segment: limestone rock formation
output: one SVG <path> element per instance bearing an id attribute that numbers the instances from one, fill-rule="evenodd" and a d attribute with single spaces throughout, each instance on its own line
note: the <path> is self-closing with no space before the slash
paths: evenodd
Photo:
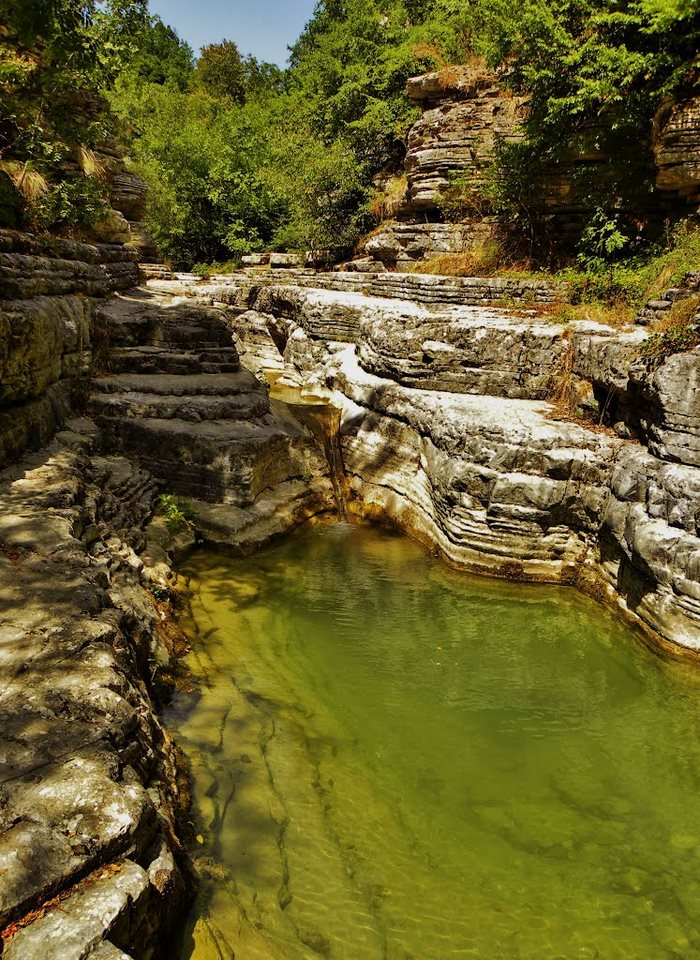
<path id="1" fill-rule="evenodd" d="M 408 80 L 408 95 L 423 111 L 409 132 L 404 170 L 407 182 L 406 198 L 366 241 L 365 252 L 370 258 L 391 268 L 434 257 L 473 251 L 499 235 L 499 219 L 491 215 L 483 194 L 484 174 L 492 161 L 497 143 L 517 142 L 522 136 L 522 123 L 527 114 L 527 101 L 504 88 L 489 70 L 455 66 Z M 652 173 L 655 162 L 657 191 L 637 199 L 638 211 L 659 228 L 665 217 L 694 213 L 700 200 L 700 98 L 689 97 L 679 102 L 669 101 L 659 109 L 653 128 L 639 143 L 639 159 Z M 531 186 L 540 193 L 543 210 L 553 221 L 559 244 L 576 243 L 594 211 L 586 187 L 593 177 L 600 184 L 620 176 L 600 143 L 600 130 L 593 124 L 579 131 L 577 142 L 570 144 L 552 167 Z M 454 177 L 459 177 L 463 208 L 459 223 L 443 223 L 443 197 Z"/>
<path id="2" fill-rule="evenodd" d="M 518 125 L 523 118 L 523 102 L 504 91 L 499 85 L 496 77 L 487 72 L 456 67 L 414 78 L 408 82 L 408 96 L 422 106 L 424 111 L 409 133 L 405 166 L 408 179 L 407 209 L 411 214 L 427 212 L 434 213 L 438 210 L 440 195 L 449 184 L 449 175 L 456 172 L 471 177 L 476 195 L 485 169 L 492 159 L 495 141 L 519 138 Z"/>
<path id="3" fill-rule="evenodd" d="M 271 493 L 277 495 L 276 506 L 283 508 L 284 496 L 278 496 L 280 486 L 288 491 L 290 504 L 311 514 L 329 508 L 334 497 L 327 477 L 328 465 L 312 434 L 286 410 L 270 402 L 266 385 L 240 364 L 226 313 L 219 309 L 195 305 L 184 299 L 154 298 L 139 292 L 109 301 L 100 308 L 98 317 L 112 346 L 108 374 L 95 379 L 91 408 L 108 449 L 136 458 L 170 492 L 202 501 L 201 517 L 221 528 L 227 516 L 247 525 L 246 512 Z M 282 508 L 278 520 L 283 530 L 286 521 Z M 302 479 L 314 477 L 314 484 Z"/>
<path id="4" fill-rule="evenodd" d="M 677 103 L 669 102 L 660 109 L 656 119 L 653 147 L 657 169 L 657 185 L 658 189 L 696 205 L 700 200 L 700 97 L 693 97 Z"/>
<path id="5" fill-rule="evenodd" d="M 409 97 L 422 108 L 422 114 L 409 131 L 405 164 L 407 183 L 406 198 L 398 208 L 395 218 L 382 224 L 366 244 L 366 253 L 379 262 L 392 266 L 473 249 L 494 238 L 499 223 L 489 212 L 479 193 L 485 171 L 492 159 L 496 142 L 519 139 L 524 107 L 523 101 L 504 90 L 492 73 L 467 67 L 450 67 L 443 70 L 412 78 L 407 87 Z M 467 178 L 473 187 L 473 210 L 458 224 L 442 223 L 441 199 L 455 174 Z"/>
<path id="6" fill-rule="evenodd" d="M 85 376 L 91 364 L 91 323 L 96 298 L 134 284 L 139 277 L 135 254 L 119 245 L 94 245 L 58 240 L 41 240 L 9 231 L 0 232 L 0 466 L 18 457 L 27 447 L 37 447 L 47 442 L 69 414 L 72 395 L 78 379 Z"/>
<path id="7" fill-rule="evenodd" d="M 131 170 L 122 148 L 116 143 L 105 143 L 98 155 L 98 161 L 106 181 L 112 210 L 112 217 L 107 219 L 119 222 L 121 230 L 117 239 L 121 242 L 128 242 L 138 251 L 139 259 L 145 262 L 153 262 L 159 260 L 159 254 L 155 243 L 144 221 L 147 203 L 147 183 Z M 103 225 L 98 225 L 98 232 L 102 238 L 106 239 Z"/>
<path id="8" fill-rule="evenodd" d="M 0 922 L 18 925 L 4 945 L 3 956 L 33 960 L 51 957 L 87 957 L 137 944 L 147 954 L 176 920 L 186 900 L 185 857 L 177 837 L 178 759 L 173 744 L 157 718 L 146 662 L 168 663 L 172 653 L 160 632 L 160 616 L 151 598 L 138 587 L 142 565 L 131 546 L 104 520 L 103 513 L 118 496 L 120 521 L 127 525 L 145 521 L 138 502 L 146 501 L 149 514 L 156 491 L 151 480 L 129 465 L 113 475 L 108 461 L 93 464 L 89 457 L 98 435 L 92 422 L 75 420 L 47 449 L 29 456 L 16 467 L 0 473 L 0 647 L 3 778 L 0 790 L 0 870 Z M 57 894 L 61 902 L 43 918 L 32 911 Z"/>
<path id="9" fill-rule="evenodd" d="M 700 650 L 700 614 L 697 561 L 700 545 L 696 523 L 698 488 L 695 383 L 700 362 L 700 350 L 677 355 L 656 366 L 641 361 L 641 348 L 648 334 L 640 327 L 624 333 L 592 323 L 567 325 L 544 323 L 528 305 L 492 308 L 483 292 L 474 305 L 464 304 L 466 290 L 485 281 L 466 281 L 466 288 L 444 278 L 384 274 L 372 277 L 333 274 L 310 281 L 300 276 L 284 285 L 229 279 L 227 285 L 190 287 L 190 296 L 246 305 L 231 323 L 242 343 L 251 324 L 259 351 L 283 364 L 285 381 L 335 389 L 336 403 L 342 404 L 342 455 L 350 492 L 350 509 L 362 517 L 393 523 L 439 550 L 455 564 L 494 575 L 577 583 L 620 607 L 660 642 Z M 593 419 L 590 424 L 561 421 L 547 401 L 565 377 Z M 615 431 L 598 429 L 598 422 L 608 423 Z"/>
<path id="10" fill-rule="evenodd" d="M 184 903 L 188 876 L 177 825 L 179 769 L 177 751 L 158 720 L 154 667 L 170 665 L 176 652 L 161 598 L 175 588 L 170 557 L 191 547 L 196 533 L 188 522 L 175 534 L 155 512 L 161 491 L 191 498 L 197 537 L 246 553 L 322 511 L 395 525 L 461 568 L 506 578 L 575 584 L 606 600 L 667 649 L 700 651 L 700 348 L 653 362 L 640 352 L 649 332 L 640 325 L 622 332 L 596 323 L 552 322 L 550 307 L 566 290 L 549 282 L 380 273 L 248 272 L 206 281 L 159 272 L 142 288 L 114 293 L 136 275 L 135 261 L 122 247 L 58 244 L 52 250 L 31 239 L 1 233 L 0 268 L 6 281 L 0 331 L 0 443 L 7 459 L 47 440 L 69 415 L 73 388 L 91 364 L 90 420 L 69 420 L 50 445 L 0 472 L 0 664 L 3 674 L 1 751 L 9 768 L 0 790 L 0 915 L 12 928 L 2 954 L 13 960 L 44 960 L 48 944 L 79 958 L 149 955 Z M 549 400 L 562 389 L 582 398 L 588 422 L 560 412 Z M 59 896 L 43 917 L 30 912 Z"/>

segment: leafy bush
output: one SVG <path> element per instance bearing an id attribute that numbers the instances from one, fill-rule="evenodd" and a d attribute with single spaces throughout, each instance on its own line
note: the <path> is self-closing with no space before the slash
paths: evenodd
<path id="1" fill-rule="evenodd" d="M 33 0 L 8 0 L 3 6 L 3 20 L 0 32 L 0 97 L 3 107 L 0 119 L 0 155 L 4 172 L 10 176 L 22 198 L 23 225 L 34 228 L 68 230 L 88 225 L 98 218 L 103 206 L 99 181 L 81 170 L 80 161 L 115 128 L 103 94 L 120 68 L 146 18 L 146 0 Z M 41 190 L 30 190 L 32 178 L 43 185 Z M 19 177 L 12 171 L 19 164 Z"/>
<path id="2" fill-rule="evenodd" d="M 182 529 L 187 527 L 192 528 L 195 517 L 194 509 L 192 503 L 188 499 L 176 497 L 174 495 L 165 493 L 160 495 L 159 500 L 159 505 L 167 524 L 168 528 L 173 532 L 177 532 Z"/>

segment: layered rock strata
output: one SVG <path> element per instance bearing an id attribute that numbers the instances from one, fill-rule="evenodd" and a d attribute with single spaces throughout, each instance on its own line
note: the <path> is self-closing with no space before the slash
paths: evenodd
<path id="1" fill-rule="evenodd" d="M 370 260 L 390 268 L 405 267 L 421 260 L 473 251 L 499 236 L 499 224 L 483 195 L 484 177 L 499 144 L 516 142 L 522 138 L 522 124 L 527 112 L 527 101 L 505 88 L 489 70 L 455 66 L 408 80 L 407 94 L 423 111 L 409 132 L 404 169 L 407 184 L 405 197 L 390 219 L 383 222 L 366 243 L 365 250 Z M 694 214 L 700 201 L 700 162 L 697 155 L 700 142 L 700 97 L 687 97 L 682 101 L 663 104 L 649 130 L 642 132 L 635 162 L 655 180 L 656 192 L 638 197 L 636 215 L 645 217 L 660 228 L 663 218 Z M 601 145 L 601 130 L 592 125 L 579 131 L 578 138 L 532 187 L 540 193 L 543 212 L 552 217 L 558 243 L 576 243 L 594 211 L 586 185 L 592 181 L 613 183 L 621 175 Z M 450 186 L 456 177 L 459 181 L 461 213 L 449 213 Z M 460 223 L 443 223 L 451 217 L 459 217 Z"/>
<path id="2" fill-rule="evenodd" d="M 410 98 L 422 107 L 423 113 L 409 132 L 405 165 L 408 182 L 407 209 L 411 213 L 435 213 L 439 208 L 441 195 L 449 185 L 451 174 L 457 172 L 469 178 L 474 187 L 475 199 L 485 171 L 492 160 L 495 143 L 520 139 L 519 125 L 524 117 L 523 100 L 505 92 L 493 75 L 468 68 L 455 67 L 413 78 L 408 82 L 407 91 Z"/>
<path id="3" fill-rule="evenodd" d="M 26 301 L 30 335 L 9 337 L 3 400 L 29 389 L 46 392 L 65 367 L 75 345 L 68 337 L 69 320 L 81 304 L 84 354 L 99 331 L 101 375 L 94 377 L 89 420 L 70 420 L 48 448 L 26 456 L 0 474 L 0 665 L 5 683 L 2 697 L 0 870 L 0 925 L 4 930 L 4 956 L 26 960 L 67 960 L 115 956 L 140 958 L 168 956 L 168 936 L 179 918 L 191 887 L 188 860 L 179 840 L 180 784 L 185 782 L 177 751 L 159 721 L 157 675 L 172 668 L 178 651 L 169 602 L 176 582 L 170 568 L 172 549 L 192 547 L 194 530 L 186 520 L 176 536 L 155 513 L 160 491 L 193 497 L 201 533 L 247 551 L 337 503 L 326 454 L 313 417 L 303 408 L 270 399 L 268 388 L 240 364 L 225 312 L 139 290 L 100 303 L 65 292 L 44 316 L 36 302 Z"/>
<path id="4" fill-rule="evenodd" d="M 157 297 L 137 291 L 105 303 L 97 316 L 110 344 L 108 373 L 95 379 L 90 408 L 108 450 L 136 458 L 167 490 L 199 501 L 199 517 L 222 529 L 234 529 L 240 537 L 244 527 L 255 544 L 259 522 L 270 536 L 317 512 L 332 508 L 333 498 L 326 459 L 313 434 L 289 406 L 270 399 L 268 387 L 241 365 L 230 327 L 230 316 L 223 310 L 196 304 L 181 298 Z"/>
<path id="5" fill-rule="evenodd" d="M 14 298 L 4 356 L 3 397 L 11 421 L 33 391 L 39 399 L 86 368 L 87 345 L 101 344 L 90 403 L 91 421 L 72 421 L 49 448 L 0 473 L 0 651 L 6 683 L 0 702 L 4 720 L 0 861 L 7 958 L 51 958 L 167 955 L 164 936 L 185 895 L 186 869 L 178 835 L 177 753 L 157 720 L 155 676 L 173 657 L 167 610 L 154 599 L 173 593 L 169 561 L 174 539 L 163 519 L 152 519 L 160 491 L 191 497 L 198 537 L 248 552 L 323 510 L 394 524 L 462 568 L 495 576 L 576 584 L 609 601 L 669 650 L 700 648 L 700 419 L 699 350 L 654 363 L 642 359 L 643 328 L 621 332 L 595 323 L 551 324 L 535 307 L 562 294 L 546 284 L 390 275 L 311 275 L 290 270 L 283 279 L 244 275 L 207 282 L 162 279 L 97 305 L 94 293 L 71 288 L 44 292 L 50 311 L 21 308 L 32 296 Z M 562 418 L 547 399 L 555 394 L 574 396 L 591 422 Z M 186 522 L 179 535 L 183 550 L 193 543 L 194 532 Z"/>
<path id="6" fill-rule="evenodd" d="M 657 171 L 657 188 L 665 193 L 696 206 L 700 201 L 700 97 L 695 96 L 676 103 L 671 101 L 661 107 L 656 118 L 653 146 Z"/>
<path id="7" fill-rule="evenodd" d="M 335 390 L 335 402 L 342 406 L 342 455 L 350 491 L 350 507 L 357 515 L 395 524 L 437 549 L 454 564 L 498 576 L 577 583 L 608 598 L 659 641 L 695 650 L 700 644 L 700 612 L 697 447 L 699 350 L 678 355 L 656 364 L 642 359 L 641 347 L 648 334 L 639 328 L 624 333 L 592 322 L 563 325 L 544 321 L 535 311 L 477 307 L 422 305 L 353 293 L 274 285 L 241 288 L 233 279 L 228 293 L 218 287 L 215 299 L 232 304 L 232 326 L 240 341 L 254 344 L 259 370 L 275 368 L 289 382 Z M 560 420 L 547 398 L 569 392 L 589 421 Z M 203 287 L 191 294 L 212 297 L 212 288 Z"/>
<path id="8" fill-rule="evenodd" d="M 119 245 L 95 245 L 51 239 L 41 239 L 8 231 L 0 231 L 0 467 L 18 457 L 27 448 L 38 447 L 47 442 L 69 414 L 75 386 L 90 368 L 92 339 L 91 324 L 97 299 L 133 285 L 139 279 L 135 253 Z"/>
<path id="9" fill-rule="evenodd" d="M 0 697 L 2 772 L 0 776 L 0 926 L 3 931 L 3 956 L 11 960 L 83 960 L 94 957 L 161 956 L 188 896 L 187 859 L 179 839 L 178 812 L 185 805 L 178 786 L 184 780 L 175 746 L 157 718 L 156 668 L 167 666 L 174 657 L 164 605 L 157 606 L 144 584 L 167 588 L 135 552 L 145 546 L 144 526 L 152 511 L 157 490 L 151 478 L 134 464 L 91 455 L 98 438 L 94 423 L 73 420 L 48 447 L 0 474 L 0 665 L 3 681 Z"/>

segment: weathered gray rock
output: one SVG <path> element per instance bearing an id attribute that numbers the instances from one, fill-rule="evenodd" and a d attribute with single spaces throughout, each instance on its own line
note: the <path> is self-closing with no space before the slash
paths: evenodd
<path id="1" fill-rule="evenodd" d="M 76 296 L 60 297 L 39 297 L 27 300 L 10 301 L 4 305 L 0 317 L 0 405 L 39 397 L 52 384 L 62 378 L 84 374 L 89 367 L 90 355 L 90 323 L 93 306 L 83 298 Z"/>
<path id="2" fill-rule="evenodd" d="M 131 239 L 131 230 L 128 222 L 125 216 L 118 210 L 114 209 L 110 209 L 92 225 L 91 231 L 94 237 L 99 241 L 105 243 L 114 243 L 123 244 L 128 243 Z"/>
<path id="3" fill-rule="evenodd" d="M 92 297 L 108 295 L 114 290 L 133 283 L 138 275 L 134 253 L 115 245 L 96 245 L 52 238 L 38 238 L 11 231 L 0 231 L 0 418 L 0 468 L 20 456 L 25 450 L 36 448 L 47 442 L 68 416 L 78 382 L 87 375 L 91 365 L 91 324 L 94 308 Z"/>
<path id="4" fill-rule="evenodd" d="M 358 360 L 365 370 L 378 376 L 424 389 L 528 399 L 544 399 L 552 394 L 554 381 L 570 346 L 562 325 L 538 321 L 536 316 L 515 317 L 503 310 L 465 307 L 443 316 L 419 307 L 391 308 L 376 302 L 363 313 L 358 339 Z M 601 338 L 603 333 L 612 333 L 610 329 L 600 328 Z"/>
<path id="5" fill-rule="evenodd" d="M 117 244 L 88 244 L 56 239 L 37 239 L 29 235 L 0 230 L 0 299 L 25 298 L 48 295 L 84 294 L 88 296 L 107 296 L 117 289 L 126 289 L 138 282 L 138 270 L 135 252 Z"/>
<path id="6" fill-rule="evenodd" d="M 339 390 L 367 412 L 358 426 L 357 416 L 343 440 L 344 461 L 365 513 L 390 519 L 422 539 L 437 545 L 452 561 L 481 572 L 554 580 L 570 578 L 585 553 L 587 536 L 595 531 L 609 478 L 610 463 L 620 442 L 598 435 L 593 443 L 586 429 L 546 419 L 546 407 L 534 402 L 418 390 L 397 385 L 365 373 L 347 350 L 334 380 Z"/>
<path id="7" fill-rule="evenodd" d="M 384 264 L 401 267 L 415 262 L 449 254 L 459 254 L 476 248 L 493 238 L 497 225 L 495 218 L 485 216 L 477 222 L 461 223 L 419 223 L 387 222 L 382 224 L 380 230 L 372 235 L 365 244 L 365 251 L 371 257 Z"/>
<path id="8" fill-rule="evenodd" d="M 408 96 L 424 105 L 424 112 L 409 133 L 406 160 L 406 170 L 408 178 L 408 206 L 411 212 L 435 211 L 438 207 L 440 195 L 448 185 L 450 175 L 457 173 L 471 178 L 476 196 L 483 172 L 491 161 L 496 140 L 519 139 L 518 127 L 523 115 L 523 101 L 503 91 L 494 76 L 465 68 L 449 68 L 443 71 L 414 78 L 408 82 Z"/>
<path id="9" fill-rule="evenodd" d="M 119 210 L 127 221 L 142 221 L 145 215 L 146 207 L 147 186 L 145 181 L 136 174 L 123 170 L 111 176 L 109 185 L 111 202 L 114 209 Z"/>
<path id="10" fill-rule="evenodd" d="M 299 268 L 304 265 L 304 255 L 300 253 L 271 253 L 269 261 L 271 269 L 290 269 Z"/>
<path id="11" fill-rule="evenodd" d="M 314 438 L 301 425 L 271 409 L 266 387 L 247 370 L 240 370 L 231 328 L 231 318 L 221 310 L 195 305 L 186 300 L 167 301 L 137 293 L 110 301 L 98 313 L 115 348 L 115 360 L 121 374 L 96 380 L 92 409 L 109 449 L 138 456 L 140 463 L 172 492 L 214 503 L 225 503 L 242 508 L 249 506 L 267 489 L 302 476 L 323 476 L 328 468 Z"/>
<path id="12" fill-rule="evenodd" d="M 177 798 L 176 757 L 170 739 L 159 723 L 146 683 L 150 658 L 170 658 L 158 633 L 159 615 L 127 558 L 134 550 L 111 531 L 99 514 L 111 482 L 103 471 L 97 485 L 87 453 L 95 435 L 94 424 L 73 422 L 48 450 L 32 455 L 0 476 L 0 672 L 4 680 L 0 700 L 2 780 L 0 787 L 0 921 L 5 927 L 59 894 L 60 900 L 44 918 L 23 925 L 6 941 L 4 955 L 26 959 L 88 957 L 107 936 L 120 946 L 138 945 L 139 954 L 153 948 L 161 932 L 175 921 L 184 903 L 183 856 L 175 830 Z M 129 491 L 121 484 L 120 514 L 129 514 Z M 156 491 L 151 488 L 149 511 Z M 123 463 L 123 480 L 130 471 Z"/>
<path id="13" fill-rule="evenodd" d="M 640 364 L 632 368 L 631 378 L 636 397 L 641 425 L 647 437 L 650 451 L 660 459 L 674 461 L 698 467 L 700 463 L 700 348 L 670 356 L 661 364 Z"/>

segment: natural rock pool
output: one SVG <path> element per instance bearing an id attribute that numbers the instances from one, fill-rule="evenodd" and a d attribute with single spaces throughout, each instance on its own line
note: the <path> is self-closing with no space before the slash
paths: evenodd
<path id="1" fill-rule="evenodd" d="M 177 694 L 165 717 L 192 763 L 199 864 L 205 878 L 182 948 L 182 957 L 251 960 L 306 960 L 320 956 L 345 960 L 443 960 L 468 957 L 483 960 L 649 960 L 700 957 L 700 689 L 696 669 L 657 657 L 601 607 L 567 590 L 477 579 L 449 570 L 412 541 L 385 531 L 316 523 L 250 558 L 240 560 L 209 552 L 194 554 L 184 571 L 191 579 L 196 633 L 190 660 L 195 690 Z"/>

